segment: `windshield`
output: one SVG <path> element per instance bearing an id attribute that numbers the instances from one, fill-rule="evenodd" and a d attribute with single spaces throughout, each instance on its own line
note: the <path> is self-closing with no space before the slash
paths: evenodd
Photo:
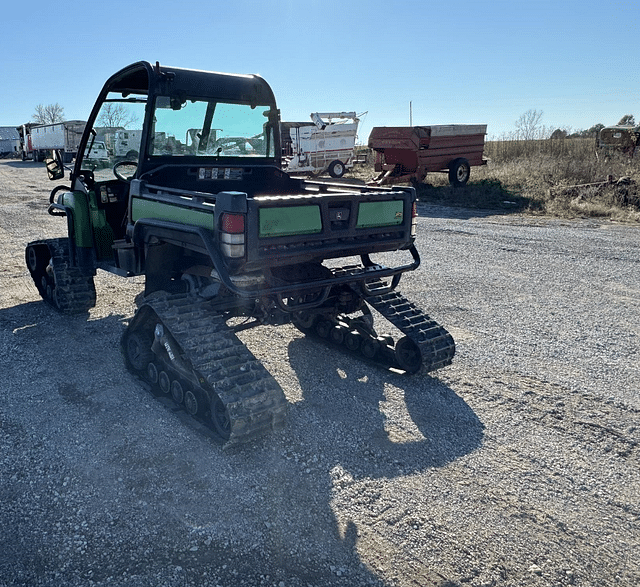
<path id="1" fill-rule="evenodd" d="M 158 96 L 154 102 L 153 127 L 149 135 L 149 144 L 146 154 L 149 158 L 194 156 L 198 157 L 271 158 L 275 156 L 272 116 L 276 119 L 276 112 L 271 110 L 269 106 L 219 102 L 194 99 L 182 99 L 166 96 Z M 111 92 L 106 97 L 95 120 L 92 133 L 84 152 L 82 168 L 92 170 L 96 180 L 113 179 L 112 166 L 126 162 L 138 163 L 140 153 L 147 96 L 130 94 L 125 97 L 118 93 Z M 131 172 L 131 168 L 123 167 L 123 171 Z"/>
<path id="2" fill-rule="evenodd" d="M 150 139 L 149 156 L 182 156 L 180 155 L 231 157 L 274 157 L 274 148 L 272 125 L 268 123 L 271 112 L 268 106 L 252 106 L 245 104 L 203 101 L 192 99 L 182 100 L 160 96 L 156 99 L 154 113 L 154 128 Z"/>
<path id="3" fill-rule="evenodd" d="M 145 95 L 131 95 L 123 98 L 122 94 L 110 92 L 103 103 L 94 123 L 92 136 L 89 140 L 84 152 L 82 168 L 93 170 L 96 180 L 103 180 L 114 179 L 112 169 L 115 164 L 122 161 L 138 162 L 141 137 L 147 99 Z"/>

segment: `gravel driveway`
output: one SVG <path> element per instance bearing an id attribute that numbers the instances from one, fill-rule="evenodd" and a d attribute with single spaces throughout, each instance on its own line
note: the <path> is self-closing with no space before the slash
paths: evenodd
<path id="1" fill-rule="evenodd" d="M 452 332 L 458 346 L 453 365 L 430 376 L 408 377 L 380 370 L 306 339 L 292 327 L 264 327 L 241 333 L 241 337 L 280 383 L 290 404 L 285 429 L 254 444 L 224 451 L 186 417 L 154 398 L 124 368 L 118 341 L 144 283 L 99 272 L 96 281 L 98 304 L 88 317 L 62 317 L 41 302 L 24 265 L 24 245 L 32 239 L 65 235 L 65 221 L 45 214 L 50 185 L 42 164 L 5 160 L 0 162 L 0 584 L 4 586 L 351 586 L 628 586 L 640 584 L 640 230 L 636 227 L 581 220 L 565 221 L 419 205 L 418 246 L 423 262 L 419 270 L 403 278 L 399 289 Z"/>

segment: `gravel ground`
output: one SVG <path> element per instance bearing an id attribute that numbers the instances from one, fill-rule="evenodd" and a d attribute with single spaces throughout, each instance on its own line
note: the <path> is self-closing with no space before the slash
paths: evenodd
<path id="1" fill-rule="evenodd" d="M 400 290 L 451 331 L 458 345 L 453 365 L 430 376 L 408 377 L 379 370 L 302 337 L 293 327 L 258 328 L 240 335 L 282 386 L 290 405 L 285 430 L 240 449 L 222 450 L 185 417 L 152 397 L 123 367 L 118 341 L 144 283 L 99 272 L 97 278 L 98 304 L 88 317 L 61 317 L 40 301 L 23 262 L 24 245 L 35 238 L 65 236 L 65 221 L 45 214 L 50 185 L 41 164 L 0 160 L 0 500 L 0 586 L 270 586 L 283 587 L 376 585 L 381 586 L 623 586 L 640 584 L 640 425 L 640 231 L 635 227 L 592 221 L 506 216 L 420 205 L 418 248 L 424 261 L 420 269 L 402 280 Z"/>

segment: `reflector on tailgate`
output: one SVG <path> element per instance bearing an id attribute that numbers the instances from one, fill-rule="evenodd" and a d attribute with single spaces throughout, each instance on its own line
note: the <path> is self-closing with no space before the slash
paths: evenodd
<path id="1" fill-rule="evenodd" d="M 309 234 L 318 233 L 322 231 L 322 222 L 320 208 L 317 204 L 307 206 L 271 207 L 263 207 L 259 209 L 259 238 L 282 236 Z"/>
<path id="2" fill-rule="evenodd" d="M 359 203 L 357 223 L 357 228 L 400 225 L 403 221 L 403 212 L 404 202 L 401 200 L 391 200 L 387 201 L 365 202 Z"/>

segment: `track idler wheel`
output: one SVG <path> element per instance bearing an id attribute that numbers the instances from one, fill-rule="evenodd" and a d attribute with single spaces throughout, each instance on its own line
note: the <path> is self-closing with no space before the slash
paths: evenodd
<path id="1" fill-rule="evenodd" d="M 227 409 L 220 398 L 216 394 L 211 402 L 210 408 L 212 425 L 215 432 L 219 437 L 222 442 L 226 442 L 231 437 L 231 423 L 229 414 Z"/>
<path id="2" fill-rule="evenodd" d="M 144 372 L 148 367 L 153 358 L 153 354 L 151 350 L 151 341 L 145 336 L 138 332 L 131 332 L 126 335 L 124 346 L 126 359 L 130 365 L 135 371 Z"/>
<path id="3" fill-rule="evenodd" d="M 37 248 L 33 246 L 29 246 L 26 250 L 26 260 L 28 268 L 31 272 L 35 274 L 40 270 L 42 263 L 42 254 L 38 252 Z"/>
<path id="4" fill-rule="evenodd" d="M 396 360 L 399 366 L 408 373 L 416 373 L 420 370 L 422 363 L 422 355 L 418 346 L 411 338 L 404 336 L 396 342 L 395 353 Z"/>
<path id="5" fill-rule="evenodd" d="M 306 311 L 301 311 L 293 314 L 292 319 L 293 324 L 300 330 L 305 333 L 313 329 L 315 323 L 318 316 Z"/>

